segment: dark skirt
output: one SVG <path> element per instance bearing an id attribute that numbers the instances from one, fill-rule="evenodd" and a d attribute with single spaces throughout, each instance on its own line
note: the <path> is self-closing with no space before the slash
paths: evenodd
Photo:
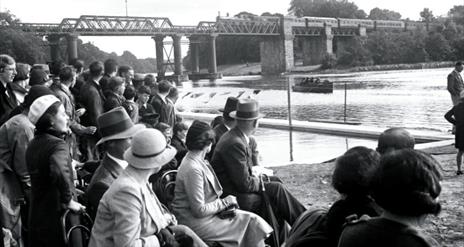
<path id="1" fill-rule="evenodd" d="M 464 151 L 464 126 L 456 126 L 455 139 L 455 147 L 461 151 Z"/>

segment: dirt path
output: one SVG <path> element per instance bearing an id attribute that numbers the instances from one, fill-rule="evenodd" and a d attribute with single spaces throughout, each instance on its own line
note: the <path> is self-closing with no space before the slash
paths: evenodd
<path id="1" fill-rule="evenodd" d="M 430 216 L 424 226 L 424 231 L 428 234 L 432 236 L 444 246 L 453 247 L 460 247 L 464 246 L 464 176 L 455 176 L 455 160 L 456 150 L 451 146 L 436 148 L 425 150 L 433 155 L 436 159 L 440 161 L 444 178 L 442 182 L 442 191 L 439 199 L 442 204 L 442 212 L 437 216 Z M 307 208 L 328 207 L 337 199 L 338 193 L 331 186 L 331 177 L 334 166 L 333 161 L 332 163 L 312 164 L 298 164 L 282 167 L 273 168 L 277 176 L 281 177 L 287 186 L 297 198 L 305 204 Z"/>

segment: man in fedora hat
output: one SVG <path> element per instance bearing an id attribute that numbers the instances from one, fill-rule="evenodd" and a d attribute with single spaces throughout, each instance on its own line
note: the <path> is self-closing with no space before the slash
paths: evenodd
<path id="1" fill-rule="evenodd" d="M 98 119 L 98 128 L 102 137 L 98 142 L 97 145 L 104 145 L 105 153 L 100 165 L 95 172 L 87 189 L 87 194 L 89 201 L 89 212 L 94 217 L 101 198 L 106 191 L 115 179 L 121 174 L 122 170 L 126 168 L 127 164 L 123 157 L 124 152 L 130 147 L 132 136 L 139 130 L 145 127 L 142 125 L 134 125 L 127 113 L 123 107 L 117 107 L 101 115 Z"/>
<path id="2" fill-rule="evenodd" d="M 231 112 L 229 115 L 236 120 L 236 126 L 222 136 L 217 145 L 211 161 L 213 167 L 224 189 L 224 195 L 235 195 L 241 208 L 253 212 L 260 213 L 262 206 L 260 196 L 252 196 L 262 191 L 260 179 L 252 174 L 253 156 L 250 146 L 250 138 L 258 125 L 258 119 L 263 116 L 259 113 L 258 101 L 251 99 L 243 99 L 238 102 L 236 111 Z M 271 180 L 263 183 L 265 192 L 269 197 L 271 205 L 279 216 L 292 225 L 296 219 L 305 209 L 303 205 L 279 182 Z"/>

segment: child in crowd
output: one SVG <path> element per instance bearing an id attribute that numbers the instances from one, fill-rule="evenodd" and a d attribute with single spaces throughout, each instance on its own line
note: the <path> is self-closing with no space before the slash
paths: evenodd
<path id="1" fill-rule="evenodd" d="M 460 95 L 460 99 L 459 103 L 446 113 L 445 116 L 446 120 L 455 125 L 456 129 L 455 130 L 455 147 L 459 150 L 456 157 L 457 167 L 456 175 L 461 175 L 464 173 L 461 169 L 462 157 L 464 153 L 464 90 Z"/>

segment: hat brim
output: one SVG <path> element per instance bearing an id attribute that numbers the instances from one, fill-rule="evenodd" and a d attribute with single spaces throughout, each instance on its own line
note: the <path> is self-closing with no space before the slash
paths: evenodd
<path id="1" fill-rule="evenodd" d="M 129 165 L 139 169 L 148 169 L 159 168 L 166 164 L 174 158 L 177 152 L 177 151 L 174 147 L 170 146 L 168 146 L 164 151 L 156 156 L 148 158 L 139 158 L 134 156 L 132 151 L 132 147 L 131 147 L 125 151 L 124 155 L 124 159 L 129 163 Z"/>
<path id="2" fill-rule="evenodd" d="M 236 115 L 237 111 L 233 111 L 229 113 L 229 116 L 232 118 L 239 120 L 254 120 L 259 119 L 264 117 L 264 114 L 260 113 L 258 113 L 258 116 L 250 118 L 247 118 L 239 117 Z"/>
<path id="3" fill-rule="evenodd" d="M 96 144 L 97 146 L 107 141 L 113 140 L 126 139 L 131 137 L 140 130 L 145 128 L 145 125 L 141 124 L 137 124 L 122 132 L 118 133 L 117 134 L 104 137 L 101 138 Z"/>

